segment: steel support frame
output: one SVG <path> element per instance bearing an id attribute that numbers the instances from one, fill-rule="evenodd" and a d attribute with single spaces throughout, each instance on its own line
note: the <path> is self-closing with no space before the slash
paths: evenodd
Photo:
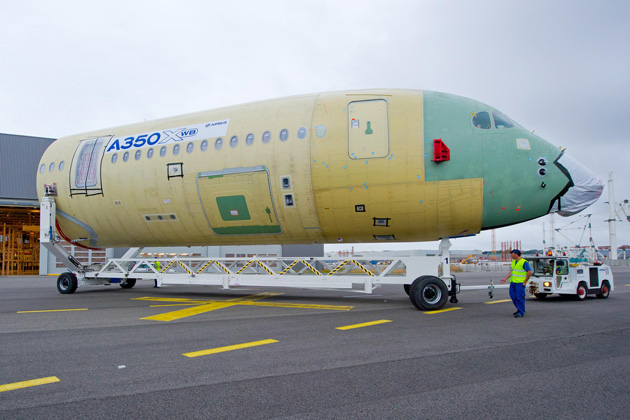
<path id="1" fill-rule="evenodd" d="M 369 294 L 382 285 L 390 284 L 409 285 L 420 275 L 429 275 L 442 278 L 452 299 L 461 290 L 470 290 L 488 288 L 491 296 L 493 289 L 502 286 L 460 286 L 451 274 L 449 252 L 452 242 L 447 238 L 443 238 L 440 243 L 438 256 L 391 257 L 371 258 L 330 258 L 326 257 L 304 258 L 274 257 L 256 258 L 139 258 L 143 248 L 130 248 L 122 258 L 111 259 L 101 266 L 84 266 L 62 247 L 55 227 L 56 209 L 54 196 L 43 196 L 40 208 L 40 243 L 53 254 L 71 271 L 76 275 L 80 286 L 119 283 L 129 279 L 157 281 L 157 285 L 215 285 L 226 289 L 237 286 L 249 286 L 324 289 L 340 289 Z M 156 268 L 157 261 L 160 268 Z"/>
<path id="2" fill-rule="evenodd" d="M 255 286 L 324 289 L 349 289 L 357 292 L 370 293 L 384 284 L 409 284 L 420 275 L 424 274 L 437 276 L 440 257 L 406 257 L 367 259 L 281 257 L 221 258 L 122 258 L 110 259 L 100 270 L 78 273 L 86 284 L 118 283 L 128 278 L 140 280 L 157 280 L 158 286 L 183 284 L 196 285 L 213 285 L 228 289 L 235 286 Z M 160 269 L 155 267 L 158 261 Z"/>

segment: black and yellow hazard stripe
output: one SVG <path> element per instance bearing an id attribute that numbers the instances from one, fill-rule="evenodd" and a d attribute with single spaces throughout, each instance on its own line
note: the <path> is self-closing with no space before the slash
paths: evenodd
<path id="1" fill-rule="evenodd" d="M 255 261 L 258 265 L 264 269 L 268 274 L 272 275 L 276 274 L 273 272 L 262 263 L 259 261 Z"/>
<path id="2" fill-rule="evenodd" d="M 283 275 L 295 266 L 299 261 L 300 260 L 296 260 L 292 263 L 282 271 L 278 274 L 280 275 Z"/>
<path id="3" fill-rule="evenodd" d="M 215 261 L 216 265 L 220 268 L 227 274 L 232 274 L 225 266 L 218 261 Z"/>
<path id="4" fill-rule="evenodd" d="M 374 274 L 366 268 L 360 264 L 355 260 L 352 260 L 353 263 L 357 266 L 363 271 L 370 276 L 374 276 Z"/>
<path id="5" fill-rule="evenodd" d="M 316 269 L 307 262 L 308 261 L 301 260 L 302 264 L 303 263 L 311 270 L 317 275 L 321 276 L 322 274 Z"/>
<path id="6" fill-rule="evenodd" d="M 215 261 L 211 260 L 210 260 L 199 269 L 196 273 L 196 274 L 200 274 L 202 272 L 210 265 Z"/>
<path id="7" fill-rule="evenodd" d="M 170 262 L 165 268 L 160 271 L 160 273 L 165 273 L 175 262 L 175 260 L 174 260 Z"/>
<path id="8" fill-rule="evenodd" d="M 192 273 L 182 262 L 178 261 L 177 261 L 180 266 L 187 272 L 190 274 L 192 274 Z"/>
<path id="9" fill-rule="evenodd" d="M 343 268 L 346 264 L 350 262 L 350 260 L 345 260 L 329 273 L 328 276 L 334 275 L 337 272 Z"/>
<path id="10" fill-rule="evenodd" d="M 252 261 L 254 260 L 250 261 L 236 273 L 238 275 L 239 274 L 251 265 L 254 261 Z"/>

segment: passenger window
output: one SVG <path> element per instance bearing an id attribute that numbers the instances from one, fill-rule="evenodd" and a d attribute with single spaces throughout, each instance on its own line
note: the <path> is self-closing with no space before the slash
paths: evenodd
<path id="1" fill-rule="evenodd" d="M 493 112 L 493 116 L 495 124 L 496 129 L 509 128 L 514 127 L 514 124 L 508 117 L 501 113 L 497 112 Z"/>
<path id="2" fill-rule="evenodd" d="M 141 157 L 141 152 L 142 154 L 141 150 L 137 150 L 135 153 L 135 160 L 139 160 Z"/>
<path id="3" fill-rule="evenodd" d="M 167 151 L 166 146 L 162 146 L 160 149 L 160 156 L 163 157 L 165 156 Z"/>
<path id="4" fill-rule="evenodd" d="M 491 122 L 490 117 L 488 112 L 480 112 L 475 114 L 474 113 L 472 121 L 474 126 L 481 129 L 490 129 L 491 127 Z"/>
<path id="5" fill-rule="evenodd" d="M 252 145 L 254 141 L 254 135 L 253 133 L 249 133 L 246 137 L 246 145 Z"/>
<path id="6" fill-rule="evenodd" d="M 200 147 L 201 151 L 204 152 L 207 150 L 208 146 L 208 142 L 207 140 L 203 140 Z"/>
<path id="7" fill-rule="evenodd" d="M 154 153 L 154 149 L 152 148 L 150 148 L 147 152 L 147 158 L 150 159 L 151 159 Z"/>

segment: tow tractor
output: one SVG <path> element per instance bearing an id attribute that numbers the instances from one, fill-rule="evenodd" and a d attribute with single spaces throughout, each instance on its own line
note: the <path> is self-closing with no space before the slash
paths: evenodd
<path id="1" fill-rule="evenodd" d="M 606 299 L 614 289 L 614 284 L 612 272 L 609 266 L 596 261 L 588 262 L 581 258 L 550 256 L 552 257 L 541 257 L 527 258 L 532 268 L 532 275 L 528 284 L 529 293 L 539 299 L 544 299 L 551 294 L 570 295 L 581 301 L 586 299 L 587 295 L 592 294 L 601 299 Z"/>

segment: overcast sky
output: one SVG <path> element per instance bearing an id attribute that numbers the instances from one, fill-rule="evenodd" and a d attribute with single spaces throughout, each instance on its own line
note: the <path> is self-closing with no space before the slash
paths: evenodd
<path id="1" fill-rule="evenodd" d="M 496 107 L 553 144 L 566 147 L 566 151 L 606 181 L 610 171 L 614 173 L 616 202 L 630 198 L 630 162 L 628 124 L 630 117 L 630 2 L 626 0 L 572 1 L 535 0 L 451 1 L 324 1 L 157 1 L 111 0 L 107 2 L 0 0 L 0 132 L 54 138 L 85 131 L 263 99 L 326 91 L 372 88 L 401 88 L 443 91 L 472 98 Z M 498 248 L 501 242 L 521 240 L 525 249 L 542 247 L 543 223 L 549 228 L 549 216 L 534 221 L 496 231 Z M 606 187 L 600 201 L 582 213 L 591 215 L 596 245 L 608 245 L 608 191 Z M 489 231 L 475 237 L 453 240 L 453 249 L 492 248 Z M 571 245 L 580 239 L 580 230 L 566 230 L 556 235 L 560 245 Z M 630 244 L 630 222 L 617 223 L 618 244 Z M 387 249 L 413 248 L 436 249 L 437 242 L 416 244 L 386 244 Z M 556 216 L 556 226 L 584 227 L 584 223 Z M 354 249 L 380 249 L 372 244 L 362 244 Z M 350 248 L 348 243 L 328 249 Z"/>

